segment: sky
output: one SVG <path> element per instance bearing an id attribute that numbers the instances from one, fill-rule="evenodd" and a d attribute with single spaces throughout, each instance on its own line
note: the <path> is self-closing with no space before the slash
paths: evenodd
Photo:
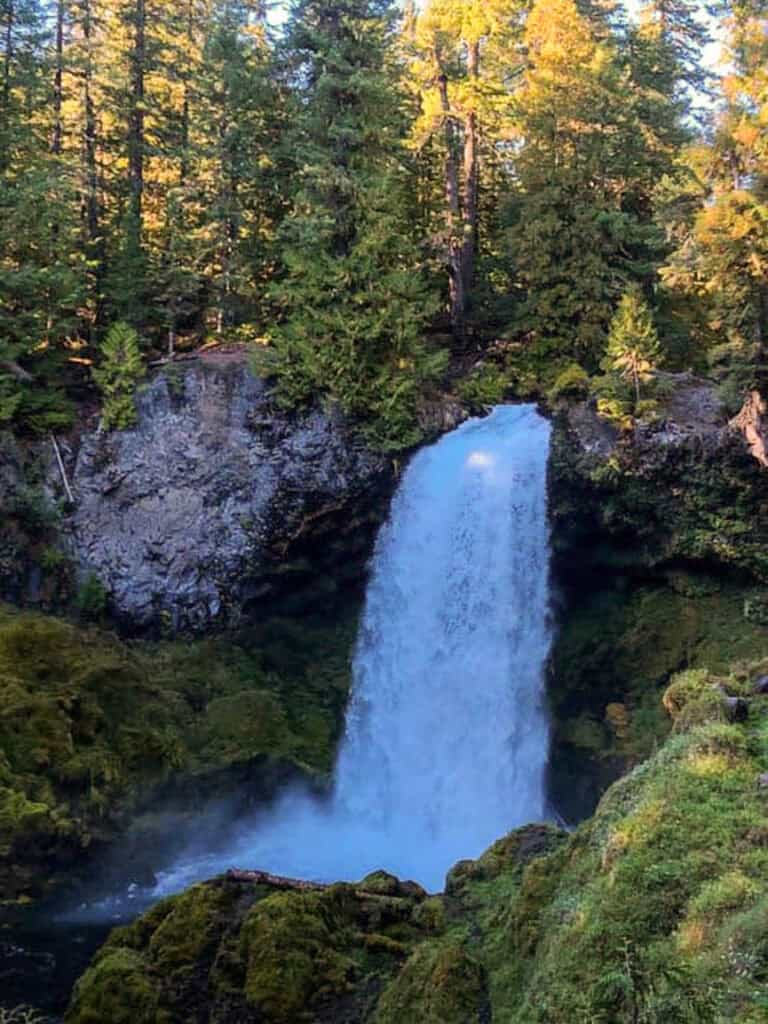
<path id="1" fill-rule="evenodd" d="M 269 22 L 276 27 L 283 24 L 287 16 L 288 4 L 287 0 L 274 0 L 269 5 Z M 702 58 L 704 66 L 713 71 L 717 70 L 720 60 L 721 42 L 716 40 L 705 49 Z M 643 4 L 643 0 L 623 0 L 631 15 L 636 15 Z M 715 30 L 716 20 L 708 17 L 708 19 Z M 418 4 L 423 0 L 417 0 Z"/>

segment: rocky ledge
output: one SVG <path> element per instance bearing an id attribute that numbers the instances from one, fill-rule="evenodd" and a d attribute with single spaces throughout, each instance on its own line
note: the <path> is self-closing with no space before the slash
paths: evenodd
<path id="1" fill-rule="evenodd" d="M 105 433 L 95 424 L 61 447 L 73 498 L 61 528 L 60 542 L 80 580 L 97 579 L 107 594 L 111 612 L 134 627 L 202 631 L 214 624 L 232 625 L 249 612 L 287 598 L 322 602 L 339 587 L 361 578 L 393 476 L 389 460 L 371 451 L 337 413 L 316 408 L 294 415 L 275 409 L 264 382 L 253 377 L 243 362 L 197 360 L 160 373 L 137 396 L 138 420 L 134 429 Z M 56 461 L 52 456 L 46 479 L 56 499 L 67 498 Z"/>

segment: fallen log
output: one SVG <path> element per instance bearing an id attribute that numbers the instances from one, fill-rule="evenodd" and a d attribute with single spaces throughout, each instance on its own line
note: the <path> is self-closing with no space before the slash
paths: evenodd
<path id="1" fill-rule="evenodd" d="M 278 888 L 305 891 L 322 891 L 330 888 L 329 884 L 313 882 L 281 876 L 258 870 L 244 870 L 231 868 L 226 872 L 226 876 L 229 880 L 247 883 L 268 885 Z"/>
<path id="2" fill-rule="evenodd" d="M 247 870 L 231 868 L 227 871 L 225 876 L 228 880 L 250 884 L 261 884 L 285 890 L 302 891 L 327 891 L 335 883 L 321 883 L 281 876 L 258 870 Z M 359 900 L 372 901 L 394 907 L 402 907 L 404 901 L 414 898 L 420 900 L 428 895 L 418 886 L 414 884 L 414 893 L 387 894 L 356 887 L 352 889 L 352 895 Z"/>

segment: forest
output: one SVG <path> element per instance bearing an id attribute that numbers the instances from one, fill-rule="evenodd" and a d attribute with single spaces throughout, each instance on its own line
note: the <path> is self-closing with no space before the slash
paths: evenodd
<path id="1" fill-rule="evenodd" d="M 133 394 L 149 366 L 213 345 L 248 346 L 258 372 L 274 380 L 276 402 L 288 409 L 323 395 L 361 423 L 379 449 L 396 451 L 420 440 L 415 411 L 422 395 L 446 379 L 469 403 L 591 392 L 605 415 L 622 425 L 654 414 L 655 369 L 694 371 L 717 379 L 732 410 L 764 371 L 768 326 L 768 4 L 763 0 L 720 0 L 706 10 L 693 0 L 650 0 L 630 13 L 616 0 L 437 0 L 398 9 L 387 0 L 299 0 L 278 17 L 260 0 L 0 0 L 0 422 L 23 434 L 44 434 L 71 426 L 79 406 L 101 392 L 105 426 L 130 425 Z M 723 45 L 719 74 L 702 66 L 702 49 L 714 38 Z"/>

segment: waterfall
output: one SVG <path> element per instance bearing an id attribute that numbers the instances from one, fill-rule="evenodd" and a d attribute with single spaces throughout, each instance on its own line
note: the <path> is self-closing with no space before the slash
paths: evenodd
<path id="1" fill-rule="evenodd" d="M 353 690 L 331 798 L 322 804 L 308 794 L 290 792 L 242 832 L 224 856 L 193 858 L 161 876 L 158 895 L 233 865 L 322 880 L 356 879 L 379 867 L 419 881 L 430 889 L 441 889 L 446 870 L 458 859 L 478 856 L 488 844 L 515 826 L 544 817 L 548 729 L 543 696 L 543 666 L 549 650 L 546 480 L 550 425 L 530 406 L 499 406 L 487 418 L 472 420 L 414 456 L 398 488 L 389 519 L 378 538 L 354 662 Z"/>

